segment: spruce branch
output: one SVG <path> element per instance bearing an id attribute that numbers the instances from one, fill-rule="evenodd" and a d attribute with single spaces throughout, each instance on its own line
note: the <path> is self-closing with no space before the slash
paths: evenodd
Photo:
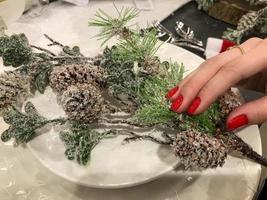
<path id="1" fill-rule="evenodd" d="M 183 130 L 193 129 L 200 132 L 213 134 L 216 130 L 216 122 L 220 119 L 219 104 L 218 102 L 213 103 L 208 110 L 200 115 L 196 116 L 189 116 L 185 114 L 178 114 L 170 111 L 169 107 L 169 103 L 164 97 L 168 89 L 173 87 L 180 82 L 183 76 L 184 72 L 184 66 L 179 64 L 175 62 L 171 62 L 168 64 L 166 64 L 167 71 L 165 76 L 157 76 L 153 77 L 146 81 L 142 87 L 139 91 L 139 98 L 142 105 L 136 112 L 133 119 L 136 123 L 140 123 L 144 125 L 148 125 L 163 124 Z"/>
<path id="2" fill-rule="evenodd" d="M 55 56 L 57 55 L 52 52 L 48 50 L 41 47 L 35 46 L 36 45 L 31 45 L 31 47 L 43 52 L 51 55 L 51 56 Z"/>
<path id="3" fill-rule="evenodd" d="M 247 1 L 252 5 L 267 5 L 267 0 L 245 0 Z"/>
<path id="4" fill-rule="evenodd" d="M 235 41 L 237 41 L 239 44 L 243 36 L 253 30 L 258 30 L 263 33 L 267 33 L 267 30 L 266 30 L 263 28 L 267 26 L 267 6 L 257 11 L 251 11 L 244 15 L 243 15 L 239 21 L 236 29 L 232 29 L 228 28 L 223 34 L 223 37 L 230 40 Z"/>
<path id="5" fill-rule="evenodd" d="M 196 1 L 198 4 L 198 9 L 202 9 L 206 11 L 208 11 L 208 9 L 212 6 L 213 6 L 216 1 L 217 0 L 196 0 Z"/>
<path id="6" fill-rule="evenodd" d="M 133 141 L 144 140 L 148 140 L 156 143 L 162 145 L 169 145 L 173 142 L 171 140 L 167 139 L 166 140 L 160 139 L 156 137 L 149 135 L 140 135 L 133 132 L 130 132 L 130 134 L 131 136 L 125 138 L 124 141 L 126 143 L 132 142 Z"/>
<path id="7" fill-rule="evenodd" d="M 56 41 L 52 38 L 46 34 L 43 35 L 52 43 L 48 44 L 48 46 L 58 46 L 63 48 L 65 45 L 61 44 L 60 42 Z"/>
<path id="8" fill-rule="evenodd" d="M 86 65 L 91 64 L 95 62 L 94 58 L 86 57 L 80 52 L 80 48 L 77 46 L 70 47 L 62 44 L 56 41 L 44 33 L 45 37 L 52 43 L 48 46 L 56 45 L 63 49 L 58 55 L 44 48 L 29 44 L 27 37 L 23 34 L 14 34 L 10 36 L 4 36 L 0 37 L 0 55 L 3 59 L 4 65 L 8 66 L 10 65 L 17 68 L 16 72 L 21 73 L 30 77 L 32 81 L 31 82 L 32 94 L 37 90 L 41 93 L 45 93 L 44 92 L 49 83 L 49 77 L 52 70 L 55 66 L 64 65 L 75 64 L 79 65 L 82 64 Z M 35 52 L 34 50 L 38 50 L 40 52 Z"/>
<path id="9" fill-rule="evenodd" d="M 165 63 L 162 67 L 165 67 L 166 75 L 162 77 L 159 75 L 152 77 L 144 82 L 143 86 L 139 88 L 138 93 L 138 98 L 141 102 L 141 106 L 136 112 L 133 118 L 134 121 L 147 125 L 156 124 L 173 124 L 173 122 L 177 122 L 179 115 L 170 111 L 169 108 L 169 102 L 165 98 L 165 94 L 167 93 L 168 89 L 173 87 L 180 82 L 183 76 L 184 72 L 184 68 L 183 64 L 180 65 L 176 62 L 171 62 L 168 64 Z"/>
<path id="10" fill-rule="evenodd" d="M 150 125 L 141 124 L 131 120 L 119 119 L 113 119 L 103 118 L 98 122 L 101 123 L 117 124 L 124 124 L 136 127 L 138 127 L 142 128 L 155 126 L 157 124 L 148 124 Z"/>
<path id="11" fill-rule="evenodd" d="M 73 121 L 71 121 L 69 125 L 69 130 L 60 132 L 60 137 L 66 147 L 65 154 L 68 159 L 77 161 L 80 165 L 85 165 L 90 161 L 91 153 L 96 146 L 98 144 L 104 139 L 114 138 L 115 137 L 119 135 L 126 135 L 128 136 L 133 134 L 132 132 L 125 130 L 113 130 L 113 129 L 102 132 L 101 132 L 87 124 L 83 124 Z"/>
<path id="12" fill-rule="evenodd" d="M 220 118 L 221 112 L 220 114 L 219 103 L 220 102 L 216 101 L 208 108 L 208 110 L 203 113 L 199 115 L 193 116 L 189 116 L 184 114 L 182 115 L 181 116 L 178 121 L 180 129 L 183 130 L 190 130 L 188 129 L 194 130 L 199 132 L 208 134 L 213 135 L 216 133 L 217 127 L 217 122 L 221 120 Z"/>
<path id="13" fill-rule="evenodd" d="M 115 8 L 117 12 L 117 18 L 114 18 L 101 9 L 98 10 L 95 15 L 95 18 L 93 19 L 89 22 L 89 26 L 93 26 L 98 27 L 100 28 L 100 32 L 97 36 L 99 40 L 103 40 L 102 45 L 104 44 L 110 39 L 114 36 L 117 35 L 123 38 L 127 38 L 131 32 L 127 26 L 128 22 L 137 17 L 139 13 L 138 12 L 135 8 L 128 8 L 128 7 L 119 9 L 114 5 Z"/>
<path id="14" fill-rule="evenodd" d="M 39 115 L 37 111 L 31 102 L 27 102 L 25 106 L 25 113 L 20 112 L 19 110 L 14 107 L 11 107 L 9 111 L 3 116 L 5 122 L 11 126 L 1 134 L 1 141 L 6 142 L 13 138 L 15 140 L 15 144 L 18 145 L 26 143 L 33 139 L 37 134 L 36 131 L 41 128 L 48 124 L 62 124 L 66 122 L 66 119 L 61 118 L 57 119 L 53 119 L 49 120 Z"/>
<path id="15" fill-rule="evenodd" d="M 131 38 L 127 38 L 120 40 L 120 41 L 117 47 L 118 47 L 118 55 L 122 57 L 121 59 L 125 60 L 141 62 L 140 61 L 148 60 L 152 59 L 155 54 L 163 43 L 159 44 L 156 34 L 156 32 L 152 30 L 152 31 L 144 33 L 142 37 L 141 38 L 140 34 L 134 33 L 132 34 Z"/>

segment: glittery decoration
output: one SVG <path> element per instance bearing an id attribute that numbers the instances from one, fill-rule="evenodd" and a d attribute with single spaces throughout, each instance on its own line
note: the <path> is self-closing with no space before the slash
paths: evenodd
<path id="1" fill-rule="evenodd" d="M 100 117 L 102 111 L 105 107 L 104 105 L 104 101 L 98 88 L 97 88 L 92 84 L 78 84 L 68 87 L 66 91 L 64 91 L 61 97 L 61 101 L 64 110 L 70 119 L 78 121 L 85 123 L 89 123 L 96 122 Z"/>
<path id="2" fill-rule="evenodd" d="M 230 90 L 225 93 L 219 98 L 219 105 L 220 113 L 223 117 L 227 117 L 230 113 L 231 112 L 236 108 L 241 105 L 241 97 L 232 91 Z"/>
<path id="3" fill-rule="evenodd" d="M 25 113 L 23 113 L 16 108 L 12 107 L 7 111 L 3 117 L 4 121 L 8 124 L 10 125 L 8 129 L 3 132 L 1 136 L 1 141 L 6 142 L 13 138 L 16 145 L 24 144 L 28 142 L 33 139 L 36 135 L 36 130 L 41 128 L 46 125 L 50 123 L 65 123 L 66 119 L 54 119 L 50 120 L 46 119 L 37 113 L 37 111 L 31 102 L 27 102 L 25 106 Z"/>
<path id="4" fill-rule="evenodd" d="M 30 84 L 29 77 L 27 76 L 21 75 L 18 73 L 9 71 L 2 74 L 0 74 L 0 112 L 6 109 L 13 104 L 20 105 L 24 102 L 29 95 L 30 88 Z"/>
<path id="5" fill-rule="evenodd" d="M 181 163 L 182 163 L 186 169 L 200 170 L 210 168 L 215 168 L 223 165 L 227 156 L 227 149 L 223 143 L 219 140 L 211 137 L 206 134 L 201 133 L 194 131 L 187 130 L 182 132 L 177 133 L 176 137 L 171 146 L 172 146 L 174 150 L 176 155 L 180 158 Z"/>
<path id="6" fill-rule="evenodd" d="M 84 83 L 88 83 L 99 86 L 103 84 L 104 80 L 103 81 L 104 72 L 103 70 L 95 66 L 90 66 L 84 65 L 86 66 L 80 65 L 66 65 L 68 66 L 63 66 L 55 67 L 51 73 L 50 78 L 50 85 L 54 91 L 58 92 L 56 93 L 61 93 L 66 90 L 69 86 L 74 85 L 78 83 L 80 84 Z"/>
<path id="7" fill-rule="evenodd" d="M 142 67 L 144 71 L 143 72 L 150 75 L 166 75 L 166 71 L 161 64 L 160 60 L 158 59 L 160 58 L 154 57 L 152 58 L 154 59 L 140 61 L 139 63 L 139 67 Z"/>
<path id="8" fill-rule="evenodd" d="M 6 66 L 10 66 L 17 67 L 21 66 L 21 65 L 29 63 L 32 57 L 32 51 L 27 39 L 25 35 L 23 34 L 15 34 L 9 37 L 7 36 L 1 37 L 0 42 L 0 56 L 2 56 L 3 60 L 3 64 Z"/>
<path id="9" fill-rule="evenodd" d="M 65 153 L 66 157 L 70 160 L 74 160 L 78 162 L 78 163 L 82 165 L 86 165 L 89 161 L 91 156 L 91 153 L 95 146 L 100 143 L 102 139 L 113 137 L 115 136 L 115 135 L 114 131 L 110 130 L 111 131 L 100 132 L 91 128 L 91 127 L 85 124 L 83 124 L 72 122 L 70 125 L 69 130 L 60 132 L 60 138 L 63 142 L 66 148 Z"/>

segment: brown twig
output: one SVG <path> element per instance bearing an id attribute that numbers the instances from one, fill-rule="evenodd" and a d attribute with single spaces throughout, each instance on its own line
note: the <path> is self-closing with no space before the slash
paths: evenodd
<path id="1" fill-rule="evenodd" d="M 68 60 L 66 59 L 79 60 L 92 61 L 93 63 L 94 59 L 90 57 L 75 56 L 56 56 L 58 57 L 54 57 L 53 60 Z"/>
<path id="2" fill-rule="evenodd" d="M 125 124 L 138 127 L 142 128 L 146 128 L 150 127 L 150 128 L 156 125 L 157 124 L 146 125 L 140 124 L 132 121 L 121 119 L 110 119 L 104 118 L 103 117 L 102 122 L 113 124 Z"/>
<path id="3" fill-rule="evenodd" d="M 144 140 L 149 140 L 156 143 L 163 145 L 169 145 L 173 142 L 169 141 L 167 141 L 161 140 L 155 137 L 148 135 L 139 135 L 133 132 L 128 132 L 133 136 L 125 138 L 124 141 L 124 142 L 128 142 L 127 143 L 131 141 Z"/>
<path id="4" fill-rule="evenodd" d="M 46 37 L 50 42 L 51 40 L 51 44 L 48 44 L 48 46 L 59 46 L 63 48 L 65 45 L 62 44 L 56 41 L 50 37 L 46 34 L 43 35 Z"/>
<path id="5" fill-rule="evenodd" d="M 230 154 L 232 152 L 236 152 L 240 153 L 245 157 L 249 158 L 249 159 L 266 167 L 267 167 L 267 159 L 256 152 L 245 142 L 238 136 L 235 133 L 231 132 L 226 132 L 224 133 L 217 133 L 216 137 L 222 140 L 226 145 L 229 150 Z"/>
<path id="6" fill-rule="evenodd" d="M 51 56 L 55 56 L 57 55 L 52 52 L 48 50 L 41 47 L 35 46 L 36 45 L 31 45 L 31 47 L 36 49 L 40 51 L 42 51 L 51 55 Z"/>

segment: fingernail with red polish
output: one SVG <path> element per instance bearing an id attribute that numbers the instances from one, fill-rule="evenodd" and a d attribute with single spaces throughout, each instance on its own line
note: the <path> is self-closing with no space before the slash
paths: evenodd
<path id="1" fill-rule="evenodd" d="M 175 101 L 171 104 L 171 110 L 174 112 L 176 112 L 179 108 L 181 105 L 183 101 L 183 96 L 181 95 L 179 95 Z"/>
<path id="2" fill-rule="evenodd" d="M 168 91 L 168 92 L 165 96 L 165 98 L 169 99 L 170 98 L 178 91 L 179 87 L 177 86 L 175 87 Z"/>
<path id="3" fill-rule="evenodd" d="M 189 106 L 188 111 L 187 109 L 188 114 L 193 115 L 196 110 L 199 106 L 201 102 L 201 98 L 200 97 L 196 97 L 193 101 L 191 105 Z"/>
<path id="4" fill-rule="evenodd" d="M 242 115 L 239 115 L 235 117 L 228 121 L 227 125 L 227 129 L 229 130 L 233 130 L 245 125 L 248 124 L 248 117 L 244 114 L 240 114 Z"/>

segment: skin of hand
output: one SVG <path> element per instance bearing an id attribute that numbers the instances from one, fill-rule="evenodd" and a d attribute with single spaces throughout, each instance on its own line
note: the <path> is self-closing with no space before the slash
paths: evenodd
<path id="1" fill-rule="evenodd" d="M 171 110 L 178 113 L 185 112 L 191 115 L 196 115 L 203 112 L 222 94 L 233 86 L 243 87 L 267 93 L 267 39 L 251 38 L 239 46 L 244 50 L 244 54 L 237 48 L 233 48 L 209 59 L 203 63 L 194 71 L 187 76 L 175 87 L 170 90 L 165 96 L 171 101 Z M 239 107 L 229 114 L 227 121 L 227 128 L 231 130 L 250 124 L 255 124 L 267 121 L 267 96 L 245 104 Z"/>

